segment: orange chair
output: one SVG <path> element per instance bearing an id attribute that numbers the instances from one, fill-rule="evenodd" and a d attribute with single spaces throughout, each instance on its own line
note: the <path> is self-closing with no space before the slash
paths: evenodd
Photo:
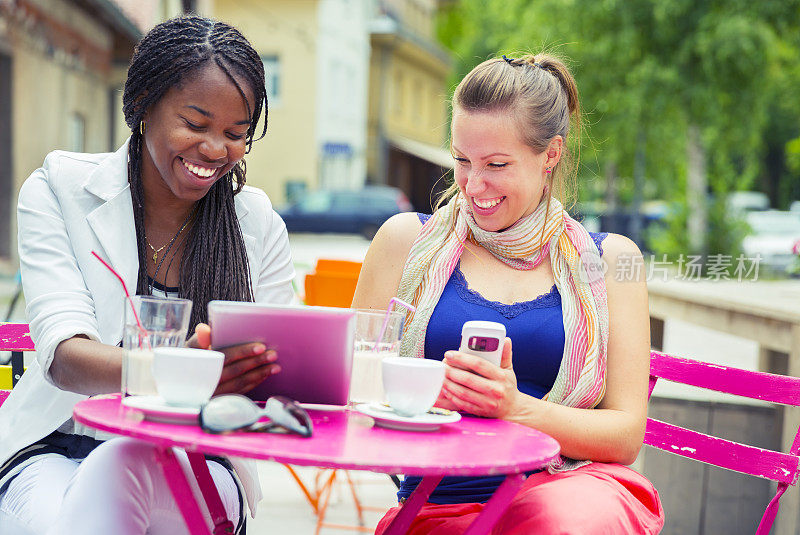
<path id="1" fill-rule="evenodd" d="M 358 276 L 360 274 L 362 263 L 360 262 L 344 260 L 324 259 L 318 259 L 315 268 L 315 272 L 333 272 Z"/>
<path id="2" fill-rule="evenodd" d="M 360 262 L 337 260 L 319 259 L 314 271 L 306 275 L 304 283 L 305 289 L 305 304 L 310 305 L 329 306 L 346 308 L 350 307 L 360 272 L 361 266 Z"/>

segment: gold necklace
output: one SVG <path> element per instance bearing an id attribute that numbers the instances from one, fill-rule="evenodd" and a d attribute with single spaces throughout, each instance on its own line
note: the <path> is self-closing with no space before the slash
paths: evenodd
<path id="1" fill-rule="evenodd" d="M 171 246 L 174 242 L 179 236 L 187 225 L 191 219 L 192 210 L 189 215 L 182 225 L 178 231 L 172 238 L 169 242 L 162 246 L 157 249 L 150 243 L 148 238 L 145 235 L 146 242 L 153 252 L 152 260 L 155 265 L 157 264 L 158 253 L 168 246 Z"/>
<path id="2" fill-rule="evenodd" d="M 159 252 L 165 248 L 167 244 L 166 244 L 161 247 L 157 249 L 154 248 L 152 244 L 150 244 L 149 239 L 146 238 L 147 245 L 150 247 L 153 252 L 153 256 L 152 256 L 154 264 L 157 262 L 157 257 Z"/>

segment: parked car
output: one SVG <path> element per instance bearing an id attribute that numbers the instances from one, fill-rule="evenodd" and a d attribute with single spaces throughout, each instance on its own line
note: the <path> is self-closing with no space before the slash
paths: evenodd
<path id="1" fill-rule="evenodd" d="M 781 274 L 786 274 L 788 269 L 794 262 L 793 246 L 800 238 L 800 212 L 769 210 L 765 211 L 753 211 L 746 214 L 745 219 L 750 228 L 750 232 L 744 239 L 742 244 L 744 254 L 749 258 L 755 258 L 757 254 L 761 255 L 760 265 L 770 271 Z"/>
<path id="2" fill-rule="evenodd" d="M 366 186 L 359 190 L 319 190 L 309 193 L 297 202 L 278 211 L 290 232 L 312 232 L 357 233 L 371 239 L 383 223 L 392 216 L 398 213 L 412 210 L 412 206 L 405 194 L 398 188 L 387 186 Z"/>
<path id="3" fill-rule="evenodd" d="M 758 211 L 767 210 L 771 207 L 768 196 L 762 192 L 748 191 L 738 191 L 729 193 L 727 197 L 727 206 L 732 211 L 740 213 L 746 213 L 752 211 Z"/>

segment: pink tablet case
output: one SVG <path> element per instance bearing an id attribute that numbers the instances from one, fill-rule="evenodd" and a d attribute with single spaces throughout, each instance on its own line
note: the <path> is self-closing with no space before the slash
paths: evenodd
<path id="1" fill-rule="evenodd" d="M 355 311 L 351 309 L 324 307 L 263 304 L 221 301 L 211 301 L 208 306 L 212 337 L 212 348 L 217 349 L 247 342 L 261 342 L 277 351 L 281 372 L 269 377 L 246 395 L 257 401 L 262 401 L 273 395 L 283 395 L 302 403 L 344 405 L 348 404 L 354 343 Z"/>

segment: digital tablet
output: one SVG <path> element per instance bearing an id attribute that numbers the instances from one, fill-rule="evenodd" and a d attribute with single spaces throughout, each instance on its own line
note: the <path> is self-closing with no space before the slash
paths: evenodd
<path id="1" fill-rule="evenodd" d="M 211 301 L 208 305 L 208 314 L 212 337 L 212 348 L 217 349 L 248 342 L 261 342 L 277 352 L 281 372 L 269 377 L 246 395 L 257 401 L 263 401 L 273 395 L 283 395 L 301 403 L 343 405 L 348 404 L 354 345 L 355 311 L 351 309 L 313 306 L 265 304 L 225 301 Z"/>

